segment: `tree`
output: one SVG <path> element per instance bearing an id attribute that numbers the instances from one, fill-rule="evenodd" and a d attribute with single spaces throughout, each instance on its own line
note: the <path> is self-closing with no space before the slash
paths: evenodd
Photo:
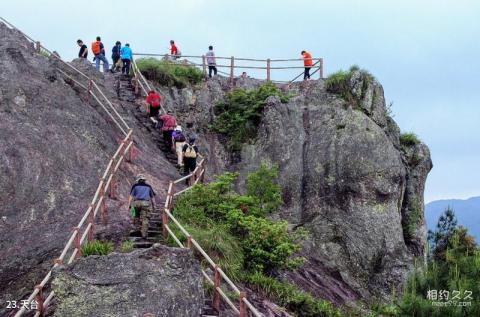
<path id="1" fill-rule="evenodd" d="M 433 232 L 429 230 L 428 235 L 428 239 L 434 258 L 439 259 L 445 259 L 445 252 L 449 244 L 449 241 L 452 236 L 457 228 L 457 219 L 454 210 L 450 207 L 448 207 L 439 218 L 436 228 Z"/>

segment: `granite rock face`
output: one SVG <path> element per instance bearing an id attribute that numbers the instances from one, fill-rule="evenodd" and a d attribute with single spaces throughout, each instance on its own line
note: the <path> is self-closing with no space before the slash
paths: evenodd
<path id="1" fill-rule="evenodd" d="M 300 282 L 306 289 L 339 303 L 361 298 L 388 297 L 393 288 L 400 288 L 416 257 L 423 254 L 426 237 L 423 209 L 423 192 L 427 175 L 432 166 L 428 147 L 422 143 L 413 147 L 400 145 L 400 129 L 388 114 L 382 86 L 365 72 L 354 71 L 347 86 L 356 103 L 346 101 L 338 95 L 327 92 L 324 81 L 312 81 L 281 88 L 294 95 L 288 103 L 281 103 L 277 97 L 268 97 L 257 139 L 243 146 L 240 156 L 234 158 L 224 149 L 222 136 L 211 133 L 207 125 L 214 123 L 213 105 L 223 98 L 229 83 L 223 78 L 209 81 L 192 93 L 196 102 L 176 114 L 189 119 L 200 138 L 201 149 L 209 156 L 209 176 L 229 170 L 240 172 L 239 184 L 243 183 L 247 174 L 259 167 L 262 162 L 279 165 L 284 204 L 282 210 L 271 217 L 288 220 L 294 226 L 303 226 L 311 232 L 303 252 L 308 259 L 307 265 L 296 274 L 287 274 L 290 279 Z M 236 86 L 249 89 L 259 86 L 263 82 L 252 79 L 236 81 Z M 329 274 L 322 286 L 319 278 L 309 279 L 304 276 L 315 276 L 315 266 L 324 274 Z M 173 110 L 182 100 L 169 93 L 166 102 Z"/>
<path id="2" fill-rule="evenodd" d="M 0 301 L 19 300 L 33 291 L 33 286 L 40 282 L 53 264 L 53 260 L 58 257 L 70 234 L 87 209 L 106 166 L 124 136 L 104 111 L 92 98 L 88 99 L 84 90 L 60 73 L 59 68 L 86 84 L 86 80 L 58 61 L 36 53 L 33 46 L 22 35 L 0 23 L 0 136 L 0 250 Z M 137 117 L 139 112 L 135 104 L 118 101 L 114 89 L 114 75 L 97 73 L 87 60 L 75 60 L 72 64 L 91 75 L 112 101 L 116 109 L 135 130 L 135 145 L 138 155 L 133 164 L 127 163 L 124 170 L 119 173 L 116 200 L 107 199 L 107 226 L 97 226 L 97 232 L 103 236 L 119 241 L 126 235 L 131 227 L 131 222 L 126 199 L 136 173 L 144 173 L 162 198 L 166 185 L 170 179 L 180 177 L 157 146 L 147 129 Z M 5 312 L 3 304 L 0 308 L 0 316 Z"/>
<path id="3" fill-rule="evenodd" d="M 54 272 L 53 277 L 52 288 L 55 292 L 57 305 L 54 316 L 59 317 L 81 317 L 140 316 L 149 313 L 157 317 L 168 317 L 173 316 L 196 317 L 200 316 L 204 301 L 203 296 L 203 279 L 199 262 L 195 260 L 190 250 L 165 247 L 158 244 L 149 249 L 142 249 L 126 254 L 114 253 L 107 256 L 91 256 L 80 259 L 70 265 L 62 267 Z"/>

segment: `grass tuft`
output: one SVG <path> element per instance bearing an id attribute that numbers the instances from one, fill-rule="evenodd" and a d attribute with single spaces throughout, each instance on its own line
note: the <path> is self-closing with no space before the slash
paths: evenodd
<path id="1" fill-rule="evenodd" d="M 107 255 L 113 252 L 114 246 L 113 248 L 113 243 L 110 241 L 92 240 L 94 241 L 88 242 L 82 247 L 82 256 L 86 257 L 92 255 Z"/>
<path id="2" fill-rule="evenodd" d="M 197 68 L 193 66 L 187 66 L 179 62 L 159 60 L 155 58 L 143 58 L 136 60 L 137 66 L 147 79 L 154 81 L 161 85 L 168 86 L 174 86 L 178 88 L 182 88 L 199 83 L 203 80 L 203 73 Z"/>

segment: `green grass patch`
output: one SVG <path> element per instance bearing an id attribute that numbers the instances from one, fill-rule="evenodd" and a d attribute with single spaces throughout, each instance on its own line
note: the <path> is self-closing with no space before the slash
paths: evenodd
<path id="1" fill-rule="evenodd" d="M 360 100 L 365 96 L 363 94 L 366 90 L 368 86 L 374 79 L 373 75 L 371 75 L 367 70 L 361 69 L 356 65 L 352 65 L 348 71 L 340 70 L 328 76 L 325 83 L 327 91 L 336 94 L 340 96 L 351 105 L 358 108 Z M 356 72 L 359 71 L 362 77 L 363 82 L 362 91 L 362 96 L 359 98 L 352 93 L 350 85 L 350 81 L 354 72 Z"/>
<path id="2" fill-rule="evenodd" d="M 113 252 L 114 248 L 113 243 L 110 241 L 92 240 L 94 241 L 88 242 L 82 246 L 82 256 L 86 257 L 92 255 L 107 255 Z"/>
<path id="3" fill-rule="evenodd" d="M 401 146 L 409 147 L 414 146 L 420 143 L 420 141 L 415 133 L 409 132 L 410 133 L 405 133 L 401 134 L 400 138 L 400 142 Z"/>
<path id="4" fill-rule="evenodd" d="M 255 89 L 248 90 L 239 88 L 227 93 L 225 100 L 216 104 L 214 109 L 217 116 L 211 127 L 214 131 L 222 134 L 226 136 L 228 140 L 226 146 L 232 152 L 241 150 L 242 145 L 253 139 L 257 136 L 258 127 L 261 121 L 263 109 L 266 105 L 266 99 L 271 96 L 278 96 L 283 104 L 289 101 L 290 96 L 278 89 L 273 83 L 269 82 Z"/>
<path id="5" fill-rule="evenodd" d="M 259 292 L 262 293 L 297 316 L 312 317 L 341 317 L 345 316 L 341 310 L 336 308 L 328 301 L 316 298 L 310 294 L 300 290 L 295 286 L 287 282 L 278 280 L 272 277 L 266 276 L 258 272 L 246 276 L 246 281 L 250 287 Z"/>
<path id="6" fill-rule="evenodd" d="M 134 245 L 133 241 L 127 240 L 124 240 L 120 246 L 120 252 L 123 253 L 128 253 L 133 251 L 134 249 Z"/>
<path id="7" fill-rule="evenodd" d="M 142 58 L 135 61 L 137 65 L 144 76 L 149 80 L 156 82 L 161 85 L 168 86 L 174 86 L 178 88 L 182 88 L 199 83 L 203 80 L 204 76 L 201 70 L 193 66 L 187 66 L 180 62 L 159 60 L 155 58 Z"/>

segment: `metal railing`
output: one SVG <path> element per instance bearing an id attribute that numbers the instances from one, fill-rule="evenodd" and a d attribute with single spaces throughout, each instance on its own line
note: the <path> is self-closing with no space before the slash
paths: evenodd
<path id="1" fill-rule="evenodd" d="M 220 311 L 220 300 L 222 299 L 235 313 L 241 317 L 247 317 L 248 310 L 256 317 L 264 317 L 248 300 L 246 293 L 240 290 L 225 273 L 211 258 L 194 238 L 180 223 L 172 214 L 172 210 L 174 206 L 174 201 L 176 197 L 189 190 L 195 185 L 204 181 L 206 159 L 202 159 L 191 174 L 170 182 L 169 185 L 162 215 L 162 234 L 165 239 L 172 238 L 179 247 L 192 249 L 197 251 L 213 270 L 214 276 L 211 278 L 203 268 L 202 273 L 206 281 L 214 287 L 213 306 L 217 311 Z M 221 286 L 222 280 L 227 284 L 239 298 L 238 308 L 233 302 Z M 187 244 L 186 247 L 175 234 L 170 225 L 171 221 L 186 238 Z M 190 186 L 175 193 L 175 188 L 177 184 L 186 180 Z"/>
<path id="2" fill-rule="evenodd" d="M 235 69 L 245 70 L 249 69 L 262 70 L 266 70 L 266 80 L 272 80 L 271 74 L 273 70 L 304 69 L 306 66 L 271 66 L 276 63 L 296 63 L 303 62 L 303 58 L 287 59 L 264 59 L 242 58 L 233 56 L 229 57 L 216 56 L 215 59 L 222 61 L 230 61 L 226 64 L 215 64 L 215 67 L 223 69 L 229 69 L 229 73 L 223 72 L 222 73 L 230 77 L 230 81 L 233 82 L 235 77 Z M 165 61 L 169 61 L 178 65 L 188 67 L 197 67 L 201 69 L 206 77 L 208 64 L 206 55 L 184 55 L 180 56 L 183 60 L 173 58 L 177 56 L 167 54 L 145 53 L 134 53 L 134 56 L 155 57 L 161 57 Z M 310 67 L 316 69 L 310 76 L 318 72 L 320 80 L 324 78 L 324 69 L 323 58 L 312 58 L 313 65 Z M 298 79 L 303 73 L 303 72 L 291 80 L 286 83 L 290 83 Z M 239 61 L 244 62 L 241 66 L 235 63 Z M 258 64 L 263 64 L 263 66 L 258 66 Z"/>

